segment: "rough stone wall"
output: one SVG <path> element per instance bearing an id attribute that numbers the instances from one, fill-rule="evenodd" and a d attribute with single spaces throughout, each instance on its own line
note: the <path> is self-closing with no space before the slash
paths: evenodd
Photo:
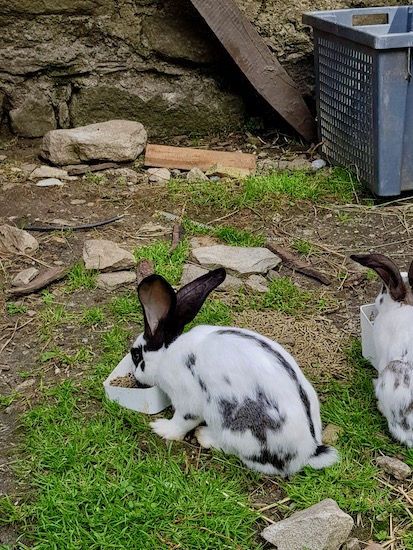
<path id="1" fill-rule="evenodd" d="M 72 127 L 115 118 L 125 118 L 140 121 L 147 129 L 150 137 L 163 137 L 190 133 L 203 134 L 236 129 L 242 124 L 247 113 L 245 83 L 227 54 L 188 0 L 0 0 L 0 26 L 2 33 L 0 44 L 0 124 L 19 136 L 34 137 L 42 136 L 50 129 Z M 345 1 L 319 0 L 236 0 L 239 6 L 299 86 L 305 96 L 310 96 L 313 83 L 311 30 L 301 24 L 302 11 L 351 7 Z"/>

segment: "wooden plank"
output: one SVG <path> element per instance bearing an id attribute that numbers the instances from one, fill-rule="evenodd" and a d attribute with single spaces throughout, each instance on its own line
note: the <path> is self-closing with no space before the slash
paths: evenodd
<path id="1" fill-rule="evenodd" d="M 245 17 L 233 0 L 191 0 L 192 3 L 250 82 L 262 97 L 301 135 L 307 140 L 314 141 L 317 135 L 315 121 L 302 97 L 296 85 L 269 49 L 253 26 Z"/>
<path id="2" fill-rule="evenodd" d="M 147 144 L 145 152 L 145 166 L 172 168 L 189 170 L 195 167 L 205 171 L 218 164 L 224 166 L 234 168 L 247 169 L 253 172 L 256 167 L 256 157 L 252 154 L 233 152 L 217 151 L 200 149 L 183 147 L 176 147 L 152 144 Z"/>

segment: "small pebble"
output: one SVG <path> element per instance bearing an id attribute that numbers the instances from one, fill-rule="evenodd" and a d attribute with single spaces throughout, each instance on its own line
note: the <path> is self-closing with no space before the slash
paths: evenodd
<path id="1" fill-rule="evenodd" d="M 36 183 L 35 185 L 39 187 L 58 186 L 62 186 L 64 185 L 62 181 L 56 178 L 50 178 L 42 180 L 41 180 Z"/>
<path id="2" fill-rule="evenodd" d="M 400 460 L 393 457 L 385 456 L 380 456 L 376 458 L 376 462 L 382 470 L 399 480 L 403 480 L 410 476 L 412 472 L 411 468 L 407 464 Z"/>
<path id="3" fill-rule="evenodd" d="M 322 168 L 326 166 L 326 162 L 322 159 L 315 159 L 311 164 L 312 169 L 315 171 Z"/>

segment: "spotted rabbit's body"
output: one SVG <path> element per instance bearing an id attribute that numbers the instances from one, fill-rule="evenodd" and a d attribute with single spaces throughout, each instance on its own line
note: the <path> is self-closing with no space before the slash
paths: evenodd
<path id="1" fill-rule="evenodd" d="M 200 325 L 168 341 L 155 350 L 147 331 L 136 340 L 131 351 L 136 368 L 135 375 L 140 382 L 159 385 L 170 397 L 176 413 L 171 420 L 159 419 L 151 423 L 155 433 L 166 439 L 181 439 L 194 427 L 199 443 L 205 447 L 213 447 L 238 456 L 248 467 L 267 474 L 290 475 L 308 464 L 318 469 L 332 464 L 338 459 L 336 449 L 321 444 L 321 424 L 318 399 L 314 390 L 292 357 L 278 344 L 255 332 L 238 328 Z"/>

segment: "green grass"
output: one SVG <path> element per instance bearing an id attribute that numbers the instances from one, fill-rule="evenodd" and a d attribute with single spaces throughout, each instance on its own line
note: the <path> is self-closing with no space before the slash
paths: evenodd
<path id="1" fill-rule="evenodd" d="M 0 522 L 18 522 L 30 547 L 35 549 L 134 548 L 146 549 L 165 548 L 177 544 L 192 549 L 251 548 L 258 514 L 250 511 L 248 505 L 248 485 L 255 474 L 239 468 L 224 470 L 220 464 L 206 464 L 201 460 L 194 468 L 191 448 L 180 443 L 167 445 L 151 433 L 147 416 L 131 412 L 103 399 L 101 374 L 110 370 L 122 356 L 129 334 L 116 327 L 102 337 L 105 354 L 97 368 L 98 376 L 79 386 L 68 380 L 44 393 L 43 403 L 30 411 L 24 418 L 25 437 L 24 450 L 27 459 L 20 463 L 20 474 L 31 483 L 32 495 L 15 505 L 7 497 L 0 500 Z"/>
<path id="2" fill-rule="evenodd" d="M 332 201 L 351 202 L 355 196 L 362 193 L 362 186 L 355 181 L 349 171 L 336 167 L 328 171 L 318 171 L 314 175 L 304 170 L 278 172 L 280 171 L 275 171 L 269 175 L 251 176 L 240 182 L 236 181 L 228 182 L 219 181 L 187 182 L 183 184 L 177 180 L 171 180 L 169 187 L 169 194 L 172 199 L 180 201 L 187 201 L 198 206 L 204 206 L 221 209 L 229 209 L 247 207 L 275 206 L 280 196 L 284 196 L 292 200 L 303 200 L 318 203 L 327 200 Z"/>
<path id="3" fill-rule="evenodd" d="M 0 500 L 0 521 L 18 524 L 27 545 L 18 547 L 35 549 L 134 548 L 138 540 L 140 549 L 166 548 L 178 544 L 190 549 L 261 548 L 253 539 L 259 515 L 251 509 L 248 494 L 266 478 L 244 468 L 235 457 L 227 456 L 217 451 L 199 453 L 189 444 L 178 442 L 167 444 L 151 432 L 148 417 L 122 408 L 104 399 L 101 382 L 126 351 L 130 333 L 118 326 L 101 335 L 103 355 L 95 367 L 95 374 L 81 383 L 68 380 L 44 391 L 41 403 L 24 416 L 24 459 L 19 462 L 19 475 L 30 482 L 31 491 L 16 503 L 5 497 Z M 409 519 L 401 500 L 394 501 L 385 485 L 379 483 L 380 472 L 373 459 L 381 452 L 391 455 L 404 454 L 413 466 L 413 453 L 390 439 L 385 421 L 376 408 L 372 384 L 373 369 L 361 357 L 359 342 L 355 342 L 348 359 L 353 366 L 351 378 L 345 383 L 338 383 L 332 379 L 328 386 L 317 388 L 322 400 L 323 421 L 337 424 L 343 431 L 338 443 L 342 461 L 333 467 L 317 471 L 307 467 L 288 481 L 279 481 L 281 490 L 295 506 L 284 510 L 287 515 L 327 498 L 333 498 L 344 511 L 353 515 L 360 514 L 365 524 L 374 523 L 372 538 L 388 540 L 390 512 L 394 522 Z M 198 321 L 227 323 L 230 319 L 222 305 L 211 301 L 206 307 L 205 318 Z M 413 540 L 408 532 L 404 536 L 406 545 Z M 89 357 L 77 358 L 85 363 Z"/>
<path id="4" fill-rule="evenodd" d="M 185 241 L 179 244 L 177 248 L 171 253 L 170 250 L 170 241 L 159 241 L 152 245 L 138 248 L 134 251 L 134 255 L 137 261 L 143 258 L 145 258 L 154 262 L 154 272 L 164 277 L 173 285 L 177 285 L 179 282 L 182 274 L 183 266 L 189 255 L 189 244 Z"/>
<path id="5" fill-rule="evenodd" d="M 103 174 L 98 174 L 94 172 L 88 172 L 83 176 L 82 180 L 83 179 L 88 183 L 94 184 L 97 185 L 101 185 L 107 182 L 107 176 Z"/>
<path id="6" fill-rule="evenodd" d="M 307 257 L 309 257 L 317 254 L 317 252 L 315 246 L 310 242 L 304 239 L 300 239 L 295 241 L 291 244 L 291 248 L 298 251 L 301 254 Z"/>
<path id="7" fill-rule="evenodd" d="M 67 279 L 66 286 L 67 292 L 72 292 L 79 289 L 91 289 L 95 288 L 96 284 L 96 279 L 98 272 L 94 270 L 87 270 L 82 263 L 79 262 L 68 271 L 67 275 Z"/>
<path id="8" fill-rule="evenodd" d="M 255 247 L 261 247 L 265 246 L 265 238 L 260 235 L 254 235 L 251 231 L 245 230 L 239 230 L 235 228 L 231 227 L 221 227 L 223 228 L 218 228 L 214 231 L 214 235 L 225 243 L 232 246 Z"/>
<path id="9" fill-rule="evenodd" d="M 183 219 L 183 224 L 185 235 L 189 236 L 210 235 L 215 237 L 225 243 L 234 246 L 257 247 L 265 246 L 265 238 L 261 235 L 257 235 L 248 230 L 242 230 L 229 226 L 208 227 L 204 227 L 187 219 Z"/>
<path id="10" fill-rule="evenodd" d="M 273 309 L 291 314 L 300 313 L 302 310 L 307 308 L 313 299 L 313 294 L 300 289 L 287 277 L 281 277 L 283 278 L 276 279 L 270 283 L 268 292 L 261 296 L 256 297 L 254 304 L 255 309 Z"/>
<path id="11" fill-rule="evenodd" d="M 109 312 L 115 317 L 118 322 L 127 322 L 142 323 L 142 313 L 141 308 L 136 291 L 131 291 L 121 296 L 112 298 L 108 306 Z"/>
<path id="12" fill-rule="evenodd" d="M 208 298 L 192 323 L 187 328 L 188 330 L 196 325 L 205 324 L 227 326 L 232 324 L 232 309 L 230 306 L 223 303 L 218 300 Z"/>
<path id="13" fill-rule="evenodd" d="M 27 309 L 26 306 L 25 306 L 21 304 L 17 304 L 13 302 L 10 302 L 6 304 L 6 313 L 10 315 L 18 313 L 26 313 Z"/>
<path id="14" fill-rule="evenodd" d="M 90 363 L 92 359 L 92 355 L 90 350 L 84 346 L 81 346 L 74 354 L 70 355 L 68 353 L 61 350 L 56 346 L 52 346 L 52 347 L 49 351 L 43 352 L 40 356 L 40 363 L 53 363 L 54 366 L 65 367 L 84 366 Z"/>
<path id="15" fill-rule="evenodd" d="M 52 306 L 47 305 L 40 313 L 41 325 L 39 329 L 39 335 L 41 340 L 47 340 L 52 338 L 54 334 L 55 329 L 60 325 L 66 322 L 72 321 L 74 318 L 74 314 L 68 312 L 64 304 L 56 304 Z"/>
<path id="16" fill-rule="evenodd" d="M 103 309 L 99 307 L 93 307 L 91 308 L 85 308 L 80 318 L 80 323 L 87 327 L 93 327 L 102 324 L 105 320 L 105 313 Z"/>

